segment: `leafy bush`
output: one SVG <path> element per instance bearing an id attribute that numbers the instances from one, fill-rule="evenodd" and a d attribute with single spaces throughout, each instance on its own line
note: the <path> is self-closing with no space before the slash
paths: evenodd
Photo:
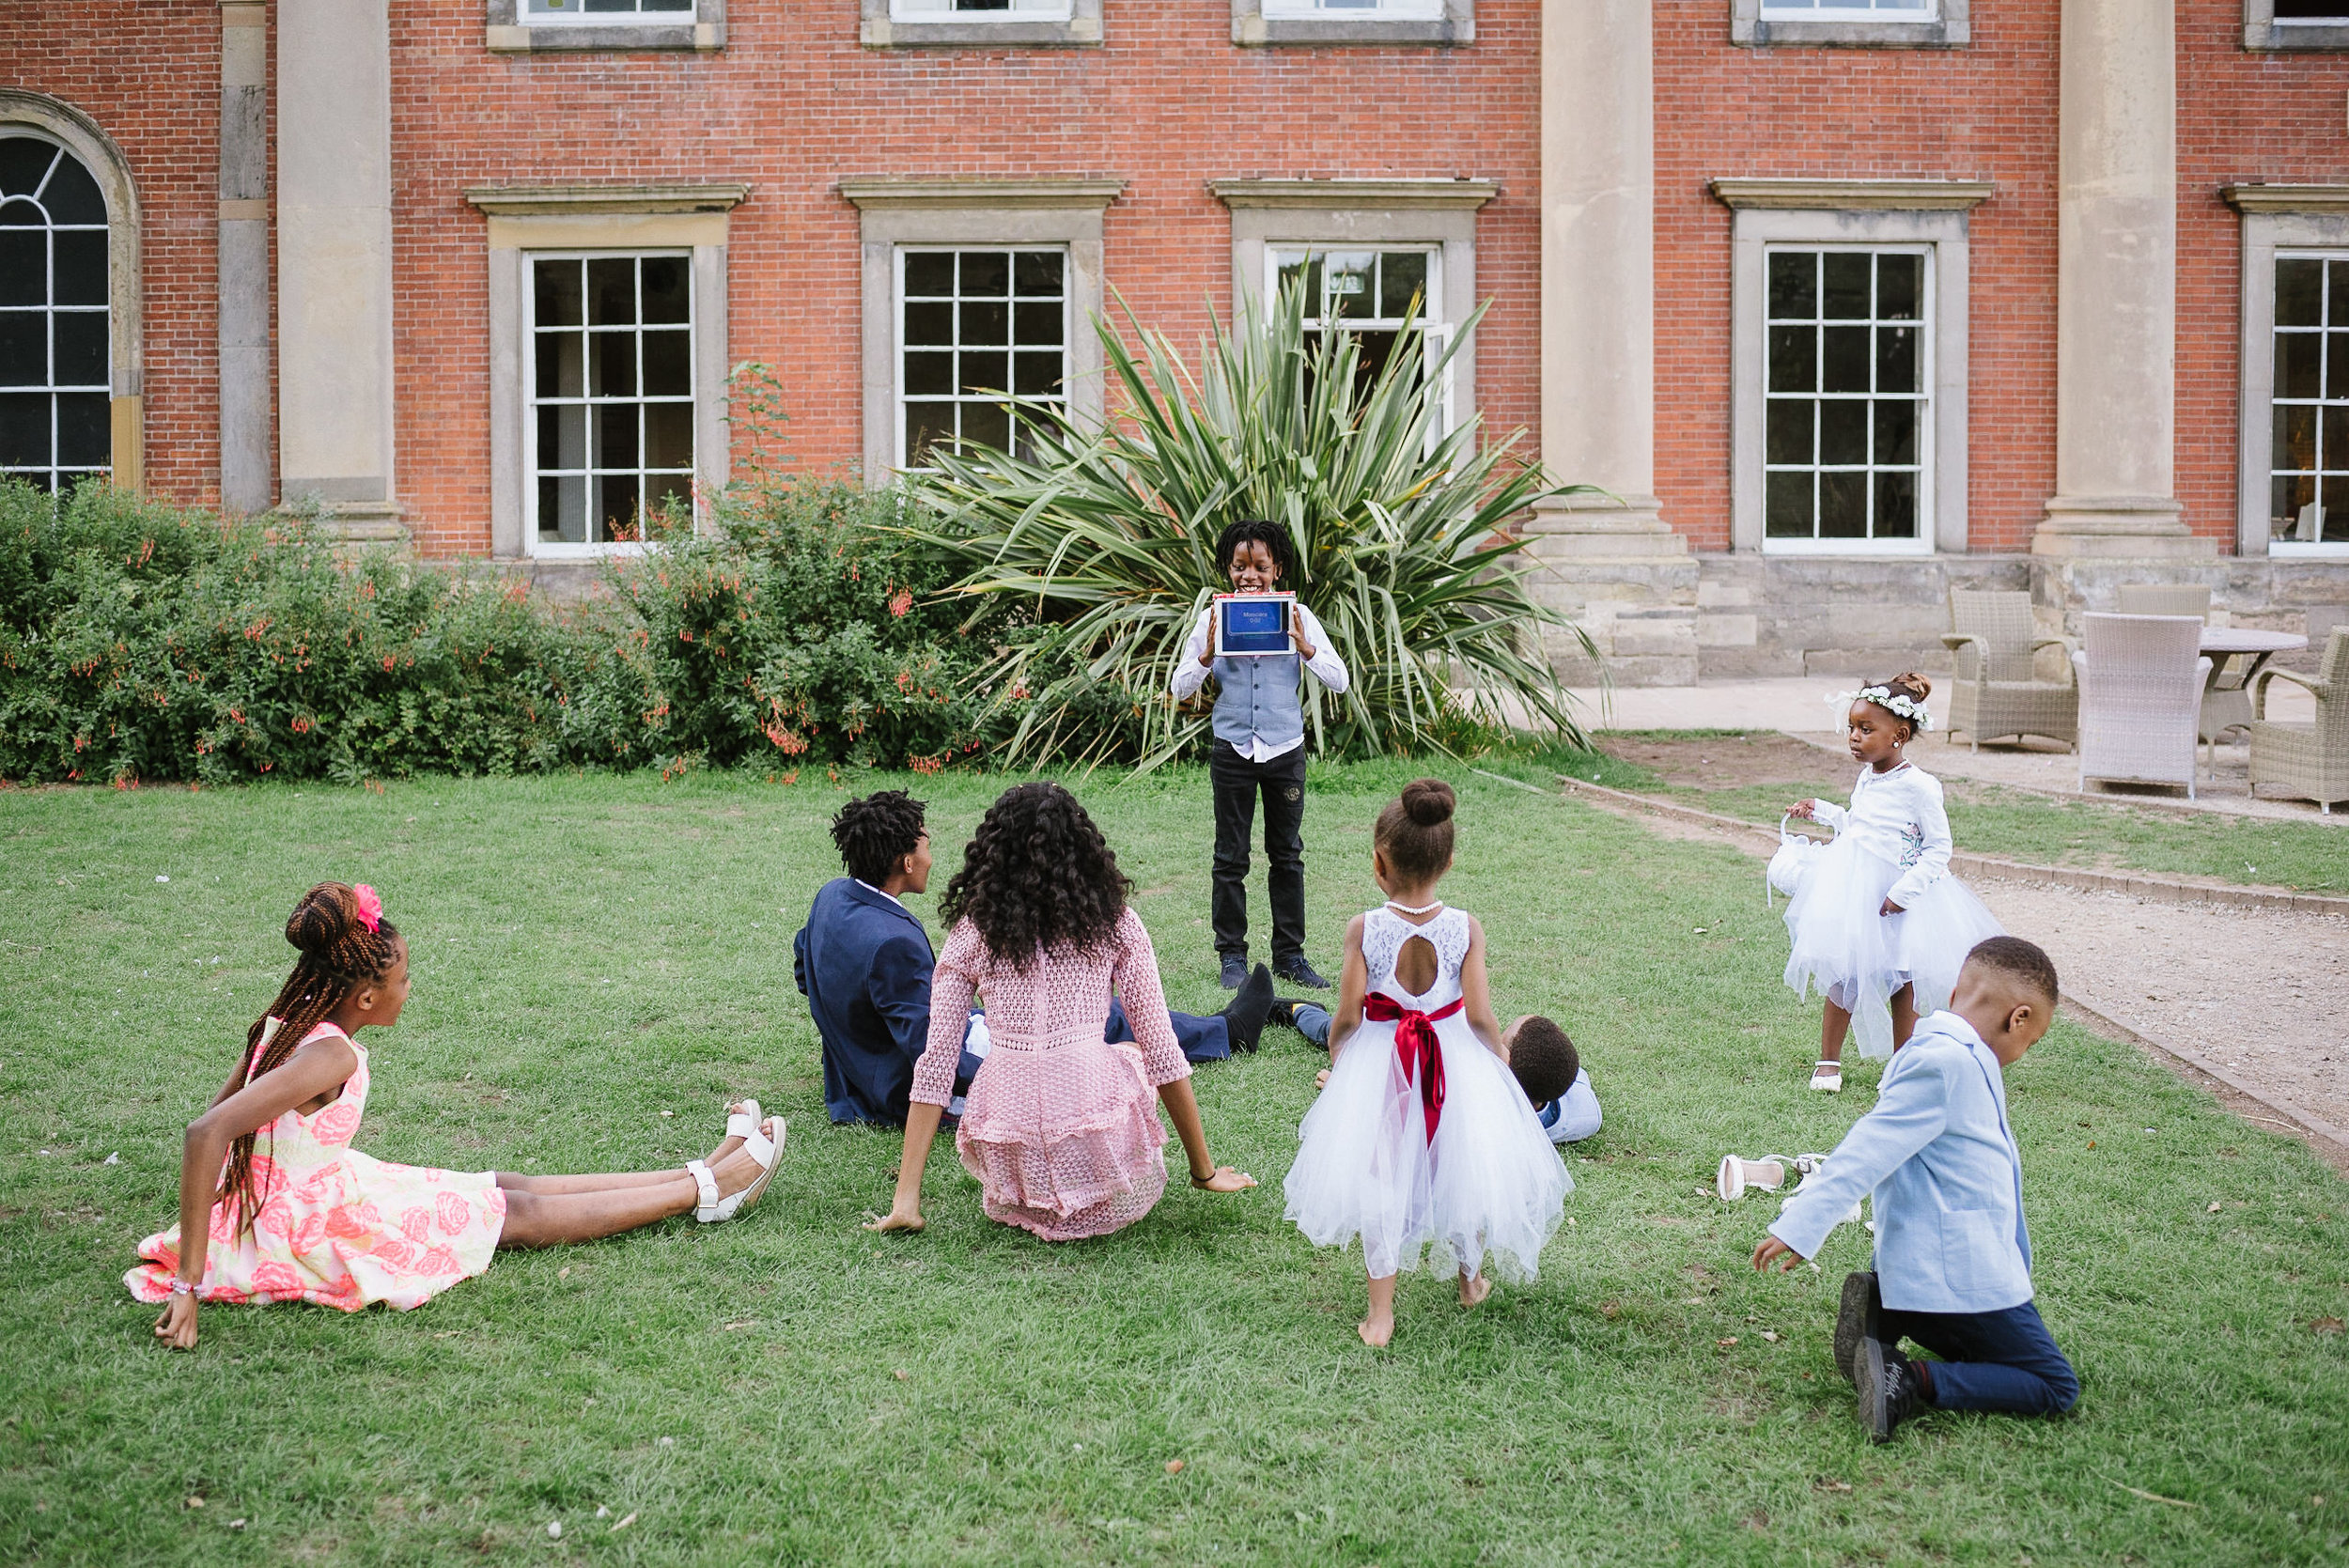
<path id="1" fill-rule="evenodd" d="M 836 487 L 773 488 L 729 502 L 721 534 L 613 567 L 614 595 L 575 607 L 552 607 L 489 569 L 436 566 L 375 549 L 341 551 L 296 520 L 223 520 L 91 484 L 62 504 L 22 484 L 0 485 L 0 779 L 226 782 L 263 775 L 354 781 L 422 772 L 506 773 L 563 768 L 870 762 L 933 768 L 981 752 L 968 676 L 988 645 L 957 639 L 948 613 L 933 605 L 941 568 L 899 562 L 881 532 L 898 504 Z"/>
<path id="2" fill-rule="evenodd" d="M 1423 336 L 1403 333 L 1376 376 L 1367 373 L 1353 334 L 1308 331 L 1301 290 L 1289 287 L 1268 310 L 1251 301 L 1232 330 L 1215 329 L 1197 380 L 1163 336 L 1139 329 L 1140 361 L 1107 321 L 1096 321 L 1122 412 L 1099 427 L 1050 402 L 1012 398 L 1020 427 L 1016 453 L 972 445 L 937 452 L 923 491 L 942 518 L 917 535 L 957 568 L 961 595 L 1026 600 L 1037 616 L 983 673 L 995 686 L 1014 757 L 1132 757 L 1147 768 L 1185 750 L 1206 732 L 1207 706 L 1174 703 L 1167 683 L 1200 611 L 1225 581 L 1212 544 L 1226 522 L 1268 518 L 1288 530 L 1300 580 L 1288 583 L 1315 613 L 1354 677 L 1342 697 L 1307 683 L 1307 721 L 1326 753 L 1352 756 L 1477 748 L 1528 720 L 1583 739 L 1541 645 L 1544 629 L 1571 624 L 1530 597 L 1511 522 L 1547 489 L 1537 470 L 1513 457 L 1520 432 L 1488 443 L 1475 418 L 1443 431 L 1445 372 L 1475 318 L 1423 366 Z"/>

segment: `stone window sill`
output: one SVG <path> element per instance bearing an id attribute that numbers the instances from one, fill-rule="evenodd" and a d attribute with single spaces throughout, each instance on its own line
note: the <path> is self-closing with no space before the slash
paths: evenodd
<path id="1" fill-rule="evenodd" d="M 2264 23 L 2248 22 L 2245 28 L 2244 49 L 2252 52 L 2349 52 L 2349 23 L 2280 23 L 2270 21 Z"/>
<path id="2" fill-rule="evenodd" d="M 705 22 L 692 23 L 662 23 L 640 25 L 601 25 L 490 24 L 485 31 L 485 48 L 491 53 L 519 54 L 567 52 L 720 51 L 725 47 L 724 23 Z"/>
<path id="3" fill-rule="evenodd" d="M 1929 23 L 1829 23 L 1764 22 L 1756 20 L 1740 23 L 1733 31 L 1732 43 L 1753 47 L 1799 47 L 1891 49 L 1945 49 L 1964 47 L 1969 42 L 1969 28 L 1964 23 L 1945 21 Z"/>
<path id="4" fill-rule="evenodd" d="M 1474 42 L 1473 23 L 1446 20 L 1333 21 L 1252 17 L 1235 20 L 1232 41 L 1243 47 L 1285 46 L 1456 46 Z"/>
<path id="5" fill-rule="evenodd" d="M 863 19 L 859 42 L 870 49 L 906 48 L 1093 47 L 1102 43 L 1101 24 L 1097 17 L 1080 16 L 1064 21 L 987 23 L 904 21 L 881 16 Z"/>

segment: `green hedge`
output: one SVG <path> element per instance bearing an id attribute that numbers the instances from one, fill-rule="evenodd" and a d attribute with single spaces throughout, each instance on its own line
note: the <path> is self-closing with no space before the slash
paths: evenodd
<path id="1" fill-rule="evenodd" d="M 23 484 L 0 484 L 0 781 L 227 782 L 267 775 L 358 781 L 419 773 L 514 773 L 571 768 L 908 766 L 926 770 L 983 755 L 988 739 L 972 674 L 992 649 L 991 610 L 974 624 L 935 602 L 944 573 L 884 544 L 901 504 L 893 494 L 807 483 L 728 498 L 717 535 L 606 567 L 613 593 L 574 607 L 553 607 L 486 567 L 440 566 L 382 550 L 339 548 L 288 519 L 226 520 L 88 484 L 62 504 Z"/>

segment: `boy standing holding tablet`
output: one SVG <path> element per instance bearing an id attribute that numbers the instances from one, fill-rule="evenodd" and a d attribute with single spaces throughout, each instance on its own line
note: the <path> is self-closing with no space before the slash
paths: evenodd
<path id="1" fill-rule="evenodd" d="M 1216 820 L 1212 916 L 1223 987 L 1237 990 L 1249 977 L 1246 881 L 1257 797 L 1263 795 L 1272 926 L 1271 963 L 1275 975 L 1309 988 L 1330 987 L 1305 958 L 1301 824 L 1306 755 L 1300 685 L 1307 671 L 1333 694 L 1346 691 L 1350 675 L 1314 615 L 1299 600 L 1288 604 L 1288 648 L 1277 653 L 1221 654 L 1215 638 L 1218 603 L 1211 602 L 1195 626 L 1171 683 L 1178 701 L 1198 692 L 1211 672 L 1217 678 L 1210 766 Z M 1248 519 L 1224 527 L 1216 551 L 1235 595 L 1274 595 L 1292 565 L 1288 536 L 1273 522 Z"/>

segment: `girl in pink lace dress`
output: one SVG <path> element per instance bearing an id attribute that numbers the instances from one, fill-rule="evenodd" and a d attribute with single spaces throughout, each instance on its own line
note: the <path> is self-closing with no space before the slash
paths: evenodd
<path id="1" fill-rule="evenodd" d="M 1055 784 L 1037 783 L 1006 790 L 985 817 L 941 907 L 953 927 L 932 978 L 928 1044 L 916 1072 L 893 1210 L 871 1230 L 920 1230 L 920 1188 L 929 1147 L 947 1105 L 973 993 L 984 993 L 992 1048 L 971 1089 L 956 1139 L 962 1162 L 981 1183 L 987 1216 L 1054 1242 L 1107 1234 L 1144 1216 L 1164 1192 L 1164 1134 L 1153 1099 L 1165 1105 L 1185 1148 L 1193 1187 L 1226 1193 L 1256 1185 L 1252 1177 L 1213 1162 L 1168 1016 L 1149 936 L 1125 901 L 1128 884 L 1095 825 L 1071 795 Z M 1101 1032 L 1113 988 L 1123 1003 L 1136 1040 L 1105 1043 Z"/>
<path id="2" fill-rule="evenodd" d="M 196 1342 L 196 1304 L 306 1301 L 354 1312 L 378 1300 L 404 1310 L 488 1267 L 495 1249 L 594 1239 L 692 1210 L 706 1221 L 733 1218 L 762 1193 L 785 1135 L 781 1117 L 762 1118 L 754 1102 L 738 1104 L 720 1150 L 680 1171 L 571 1177 L 457 1172 L 377 1160 L 350 1147 L 363 1116 L 370 1078 L 368 1054 L 355 1032 L 397 1022 L 409 989 L 406 946 L 370 887 L 327 882 L 310 891 L 287 924 L 287 938 L 303 955 L 270 1010 L 255 1024 L 229 1082 L 186 1134 L 179 1225 L 146 1238 L 124 1282 L 137 1299 L 165 1305 L 155 1332 L 171 1348 L 191 1349 Z"/>

